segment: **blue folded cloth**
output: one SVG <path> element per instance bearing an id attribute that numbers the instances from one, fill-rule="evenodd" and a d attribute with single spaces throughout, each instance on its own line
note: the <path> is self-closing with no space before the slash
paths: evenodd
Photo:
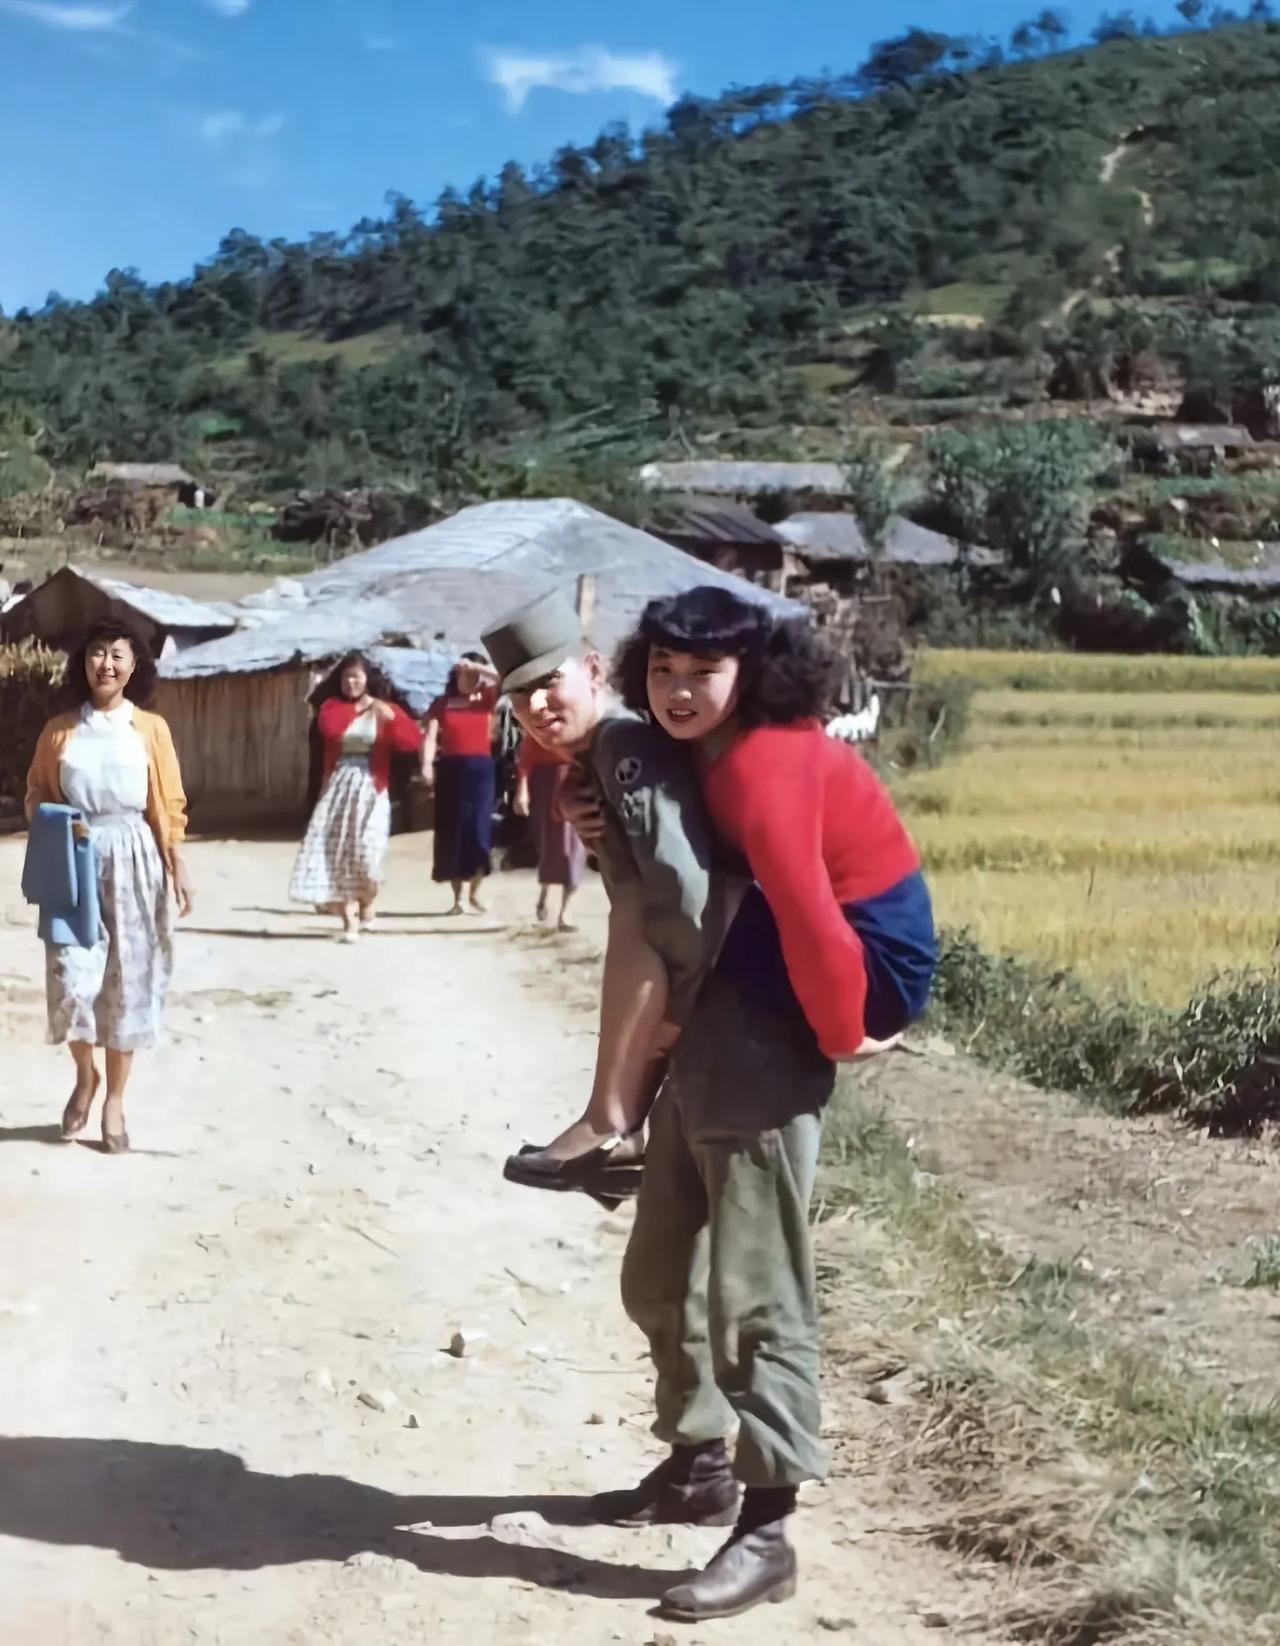
<path id="1" fill-rule="evenodd" d="M 91 839 L 78 839 L 73 825 L 83 820 L 80 812 L 72 806 L 47 803 L 39 805 L 31 821 L 22 879 L 22 891 L 27 903 L 40 905 L 39 935 L 43 941 L 57 946 L 95 947 L 100 933 L 96 853 Z"/>

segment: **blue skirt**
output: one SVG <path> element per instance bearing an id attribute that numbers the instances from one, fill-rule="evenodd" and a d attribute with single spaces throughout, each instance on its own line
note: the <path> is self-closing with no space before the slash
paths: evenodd
<path id="1" fill-rule="evenodd" d="M 864 1026 L 868 1037 L 881 1041 L 899 1033 L 924 1012 L 938 961 L 938 947 L 929 892 L 922 873 L 916 870 L 880 896 L 842 906 L 845 917 L 862 944 L 867 981 Z M 774 915 L 758 885 L 753 885 L 746 895 L 723 946 L 715 973 L 731 982 L 745 1000 L 759 1009 L 777 1011 L 803 1021 L 803 1011 L 792 988 Z"/>
<path id="2" fill-rule="evenodd" d="M 490 872 L 495 798 L 495 761 L 487 756 L 452 756 L 439 758 L 435 765 L 436 787 L 433 878 L 435 882 L 467 881 Z"/>

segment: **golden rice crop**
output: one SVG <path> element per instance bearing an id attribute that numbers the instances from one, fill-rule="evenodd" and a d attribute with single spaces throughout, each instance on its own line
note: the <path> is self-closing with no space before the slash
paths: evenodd
<path id="1" fill-rule="evenodd" d="M 1057 691 L 1027 691 L 1000 688 L 980 691 L 971 708 L 971 717 L 983 725 L 1034 728 L 1076 726 L 1150 730 L 1165 724 L 1180 735 L 1188 729 L 1246 728 L 1280 730 L 1280 701 L 1267 692 L 1185 691 L 1079 692 Z"/>
<path id="2" fill-rule="evenodd" d="M 1075 968 L 1093 987 L 1116 988 L 1162 1004 L 1182 1005 L 1200 983 L 1221 970 L 1271 963 L 1280 933 L 1280 764 L 1275 760 L 1276 732 L 1259 696 L 1218 693 L 1218 725 L 1199 725 L 1204 694 L 1131 694 L 1122 725 L 1110 720 L 1121 697 L 1099 697 L 1097 716 L 1088 715 L 1089 699 L 1055 690 L 1017 694 L 1037 724 L 1009 725 L 1010 692 L 995 689 L 975 696 L 966 745 L 939 768 L 904 775 L 895 789 L 925 859 L 940 918 L 950 926 L 968 925 L 985 946 Z"/>
<path id="3" fill-rule="evenodd" d="M 1005 688 L 1026 692 L 1280 692 L 1280 658 L 1205 658 L 1170 655 L 1129 655 L 995 651 L 930 648 L 919 651 L 914 661 L 913 678 L 927 684 L 966 683 L 982 688 Z"/>

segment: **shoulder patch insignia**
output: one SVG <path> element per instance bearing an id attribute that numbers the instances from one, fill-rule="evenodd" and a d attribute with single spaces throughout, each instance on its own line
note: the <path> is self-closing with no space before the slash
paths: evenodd
<path id="1" fill-rule="evenodd" d="M 639 758 L 635 756 L 627 756 L 619 761 L 615 769 L 615 779 L 622 788 L 629 788 L 635 785 L 642 775 L 642 764 Z"/>

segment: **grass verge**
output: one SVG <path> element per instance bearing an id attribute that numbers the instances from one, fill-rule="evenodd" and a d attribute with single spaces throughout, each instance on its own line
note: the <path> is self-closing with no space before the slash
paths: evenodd
<path id="1" fill-rule="evenodd" d="M 976 1231 L 963 1209 L 849 1081 L 838 1096 L 828 1127 L 821 1195 L 829 1231 L 818 1238 L 827 1315 L 877 1321 L 880 1358 L 912 1384 L 912 1396 L 892 1414 L 897 1457 L 878 1456 L 882 1472 L 901 1481 L 933 1542 L 1010 1568 L 1012 1598 L 994 1623 L 1018 1639 L 1047 1646 L 1157 1646 L 1260 1646 L 1280 1639 L 1280 1408 L 1253 1409 L 1157 1358 L 1111 1342 L 1088 1318 L 1089 1274 L 1069 1264 L 1016 1263 Z M 865 1357 L 846 1352 L 828 1325 L 833 1376 Z M 840 1229 L 829 1227 L 843 1210 L 852 1214 Z"/>
<path id="2" fill-rule="evenodd" d="M 1154 1007 L 1128 998 L 1096 998 L 1074 973 L 1012 956 L 991 955 L 964 930 L 945 934 L 929 1020 L 958 1041 L 967 1053 L 1009 1069 L 1041 1086 L 1086 1095 L 1119 1112 L 1174 1111 L 1218 1134 L 1254 1134 L 1280 1123 L 1280 970 L 1241 972 L 1216 978 L 1181 1010 Z"/>

